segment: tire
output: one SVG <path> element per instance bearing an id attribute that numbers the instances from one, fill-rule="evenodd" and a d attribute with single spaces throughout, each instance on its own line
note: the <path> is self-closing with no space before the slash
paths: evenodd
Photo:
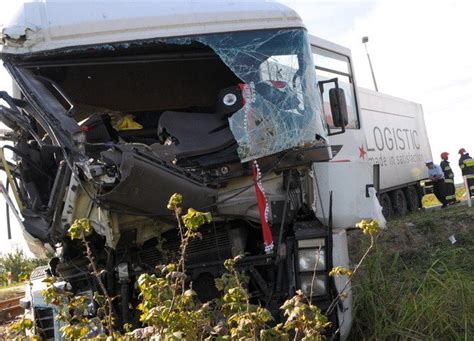
<path id="1" fill-rule="evenodd" d="M 382 207 L 382 212 L 384 216 L 387 220 L 391 218 L 393 215 L 392 202 L 390 196 L 387 194 L 389 193 L 382 193 L 379 198 L 380 204 Z"/>
<path id="2" fill-rule="evenodd" d="M 404 192 L 400 189 L 394 191 L 392 195 L 392 200 L 393 210 L 395 214 L 395 215 L 403 217 L 404 216 L 408 213 L 407 202 Z"/>
<path id="3" fill-rule="evenodd" d="M 420 201 L 417 189 L 415 186 L 408 186 L 405 193 L 406 194 L 407 204 L 408 210 L 411 212 L 416 212 L 420 207 Z"/>

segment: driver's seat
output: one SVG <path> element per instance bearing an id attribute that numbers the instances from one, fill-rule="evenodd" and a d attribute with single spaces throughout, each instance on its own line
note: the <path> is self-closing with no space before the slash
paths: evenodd
<path id="1" fill-rule="evenodd" d="M 179 159 L 212 153 L 223 149 L 230 146 L 236 142 L 229 126 L 227 118 L 232 114 L 242 108 L 242 95 L 239 87 L 235 86 L 224 89 L 219 92 L 215 113 L 201 113 L 170 111 L 163 112 L 159 119 L 158 128 L 158 135 L 170 137 L 175 143 L 171 145 L 154 145 L 153 148 L 156 152 L 172 149 L 175 159 Z"/>

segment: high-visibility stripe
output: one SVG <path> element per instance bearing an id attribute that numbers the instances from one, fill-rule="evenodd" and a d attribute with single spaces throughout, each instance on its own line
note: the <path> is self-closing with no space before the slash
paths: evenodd
<path id="1" fill-rule="evenodd" d="M 465 165 L 463 164 L 461 164 L 460 167 L 462 169 L 464 169 Z"/>
<path id="2" fill-rule="evenodd" d="M 474 166 L 474 160 L 472 159 L 467 159 L 463 161 L 464 164 L 469 167 Z"/>
<path id="3" fill-rule="evenodd" d="M 449 166 L 447 166 L 443 169 L 446 171 L 451 170 L 451 167 Z"/>
<path id="4" fill-rule="evenodd" d="M 470 175 L 466 175 L 466 178 L 469 179 L 474 179 L 474 174 Z"/>
<path id="5" fill-rule="evenodd" d="M 450 195 L 445 197 L 447 200 L 454 199 L 457 197 L 454 195 Z"/>
<path id="6" fill-rule="evenodd" d="M 454 180 L 452 179 L 445 179 L 445 183 L 454 183 Z"/>

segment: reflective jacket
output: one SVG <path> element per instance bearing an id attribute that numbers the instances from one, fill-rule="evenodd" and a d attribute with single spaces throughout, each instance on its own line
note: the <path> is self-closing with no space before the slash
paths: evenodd
<path id="1" fill-rule="evenodd" d="M 462 174 L 463 176 L 468 175 L 474 175 L 474 160 L 470 157 L 469 153 L 466 153 L 462 155 L 459 160 L 459 165 L 462 171 Z"/>
<path id="2" fill-rule="evenodd" d="M 444 174 L 445 180 L 445 182 L 449 182 L 453 183 L 454 175 L 454 174 L 450 166 L 450 165 L 449 161 L 445 160 L 443 160 L 440 164 L 440 166 Z M 449 181 L 450 180 L 452 181 Z"/>

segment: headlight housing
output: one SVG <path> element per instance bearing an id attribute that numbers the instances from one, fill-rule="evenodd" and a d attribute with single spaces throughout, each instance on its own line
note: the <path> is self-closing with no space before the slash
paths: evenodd
<path id="1" fill-rule="evenodd" d="M 325 270 L 326 268 L 325 253 L 325 249 L 300 249 L 298 253 L 299 271 L 308 271 L 308 272 Z"/>
<path id="2" fill-rule="evenodd" d="M 313 238 L 309 239 L 303 239 L 297 240 L 297 257 L 296 262 L 298 287 L 302 290 L 304 294 L 308 297 L 322 296 L 328 293 L 327 259 L 326 248 L 326 238 Z"/>
<path id="3" fill-rule="evenodd" d="M 304 295 L 308 297 L 321 296 L 327 294 L 327 275 L 318 275 L 314 276 L 314 282 L 313 279 L 313 275 L 311 274 L 305 275 L 300 275 L 300 288 Z M 312 291 L 310 290 L 312 286 Z"/>

